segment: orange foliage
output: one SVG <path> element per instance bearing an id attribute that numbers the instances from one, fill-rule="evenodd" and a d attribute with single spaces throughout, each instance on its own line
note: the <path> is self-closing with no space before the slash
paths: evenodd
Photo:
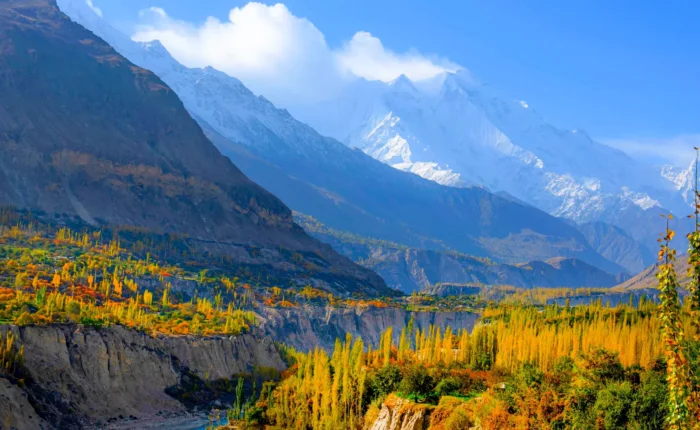
<path id="1" fill-rule="evenodd" d="M 7 288 L 3 287 L 0 287 L 0 301 L 2 302 L 11 300 L 15 298 L 16 293 L 14 289 Z"/>

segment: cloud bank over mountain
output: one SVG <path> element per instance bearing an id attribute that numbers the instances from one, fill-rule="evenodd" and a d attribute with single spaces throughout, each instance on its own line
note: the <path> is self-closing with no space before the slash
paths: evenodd
<path id="1" fill-rule="evenodd" d="M 414 80 L 426 79 L 447 71 L 454 71 L 461 68 L 447 59 L 423 55 L 415 51 L 399 53 L 387 49 L 378 38 L 365 31 L 359 31 L 340 47 L 329 47 L 323 34 L 307 19 L 295 16 L 284 4 L 265 5 L 258 2 L 231 9 L 226 22 L 210 16 L 204 23 L 197 25 L 170 17 L 165 9 L 153 7 L 141 11 L 133 39 L 142 42 L 159 40 L 178 61 L 189 67 L 213 67 L 240 79 L 254 91 L 283 106 L 291 102 L 315 101 L 339 90 L 348 82 L 358 78 L 373 80 L 390 81 L 403 74 Z"/>

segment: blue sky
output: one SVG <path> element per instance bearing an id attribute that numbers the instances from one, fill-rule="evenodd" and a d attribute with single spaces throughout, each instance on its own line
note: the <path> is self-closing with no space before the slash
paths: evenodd
<path id="1" fill-rule="evenodd" d="M 288 0 L 283 3 L 294 16 L 308 19 L 323 36 L 330 50 L 338 50 L 359 31 L 365 31 L 381 41 L 384 48 L 395 53 L 417 52 L 442 64 L 449 62 L 465 67 L 480 79 L 513 98 L 525 100 L 554 125 L 564 128 L 579 128 L 600 139 L 617 138 L 613 143 L 631 151 L 656 153 L 664 146 L 671 151 L 700 142 L 700 24 L 700 3 L 688 1 L 665 2 L 649 1 L 560 1 L 546 0 L 524 1 L 444 1 L 438 2 L 386 0 Z M 162 7 L 172 22 L 181 21 L 198 28 L 210 15 L 226 23 L 231 9 L 248 3 L 236 0 L 93 0 L 106 19 L 119 28 L 132 33 L 149 18 L 138 12 L 149 7 Z"/>

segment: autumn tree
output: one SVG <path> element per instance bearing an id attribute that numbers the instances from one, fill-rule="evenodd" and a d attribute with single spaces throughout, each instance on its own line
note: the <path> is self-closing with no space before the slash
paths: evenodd
<path id="1" fill-rule="evenodd" d="M 686 428 L 689 421 L 689 404 L 690 392 L 689 365 L 685 350 L 684 327 L 681 317 L 681 309 L 678 294 L 678 284 L 674 266 L 676 259 L 676 250 L 669 247 L 675 232 L 669 228 L 669 221 L 674 218 L 669 214 L 666 220 L 666 231 L 660 240 L 659 263 L 657 276 L 659 283 L 658 288 L 660 292 L 659 296 L 661 303 L 659 316 L 662 323 L 664 342 L 666 347 L 667 373 L 667 380 L 669 393 L 667 423 L 669 429 L 681 429 Z"/>

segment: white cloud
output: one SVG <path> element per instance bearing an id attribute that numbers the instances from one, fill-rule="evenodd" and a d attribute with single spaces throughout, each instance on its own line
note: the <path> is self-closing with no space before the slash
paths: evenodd
<path id="1" fill-rule="evenodd" d="M 101 9 L 95 6 L 94 7 L 93 0 L 86 0 L 87 5 L 95 12 L 98 16 L 103 17 L 103 14 Z"/>
<path id="2" fill-rule="evenodd" d="M 234 8 L 230 12 L 226 22 L 211 17 L 199 26 L 170 18 L 163 9 L 153 7 L 140 13 L 141 22 L 132 38 L 139 41 L 160 40 L 175 58 L 186 66 L 197 67 L 211 66 L 240 79 L 255 92 L 287 99 L 307 96 L 320 90 L 327 91 L 335 84 L 335 65 L 329 53 L 323 34 L 308 20 L 296 17 L 282 4 L 268 6 L 258 3 L 250 3 L 241 8 Z"/>
<path id="3" fill-rule="evenodd" d="M 452 71 L 459 70 L 458 66 L 446 60 L 438 60 L 434 61 L 416 52 L 411 52 L 404 54 L 398 54 L 386 49 L 379 39 L 366 32 L 357 32 L 350 41 L 346 43 L 344 47 L 336 53 L 342 68 L 357 76 L 372 80 L 390 81 L 403 74 L 413 81 L 427 79 L 447 70 Z"/>
<path id="4" fill-rule="evenodd" d="M 676 136 L 664 138 L 618 138 L 600 139 L 601 142 L 608 145 L 621 150 L 632 157 L 645 162 L 653 164 L 671 164 L 684 168 L 688 166 L 695 157 L 695 152 L 694 147 L 700 147 L 700 134 L 685 134 Z"/>
<path id="5" fill-rule="evenodd" d="M 338 89 L 349 79 L 360 77 L 372 80 L 389 81 L 403 74 L 414 80 L 428 78 L 447 70 L 456 70 L 457 66 L 445 60 L 428 58 L 416 52 L 399 54 L 386 49 L 379 39 L 366 32 L 358 32 L 344 45 L 336 49 L 329 47 L 323 34 L 309 20 L 295 16 L 283 3 L 270 6 L 259 3 L 250 3 L 233 9 L 225 22 L 211 17 L 199 25 L 171 18 L 162 8 L 151 8 L 142 11 L 133 39 L 139 41 L 160 40 L 177 60 L 187 66 L 196 67 L 212 66 L 240 79 L 253 90 L 283 105 L 291 101 L 300 102 L 321 98 Z"/>

